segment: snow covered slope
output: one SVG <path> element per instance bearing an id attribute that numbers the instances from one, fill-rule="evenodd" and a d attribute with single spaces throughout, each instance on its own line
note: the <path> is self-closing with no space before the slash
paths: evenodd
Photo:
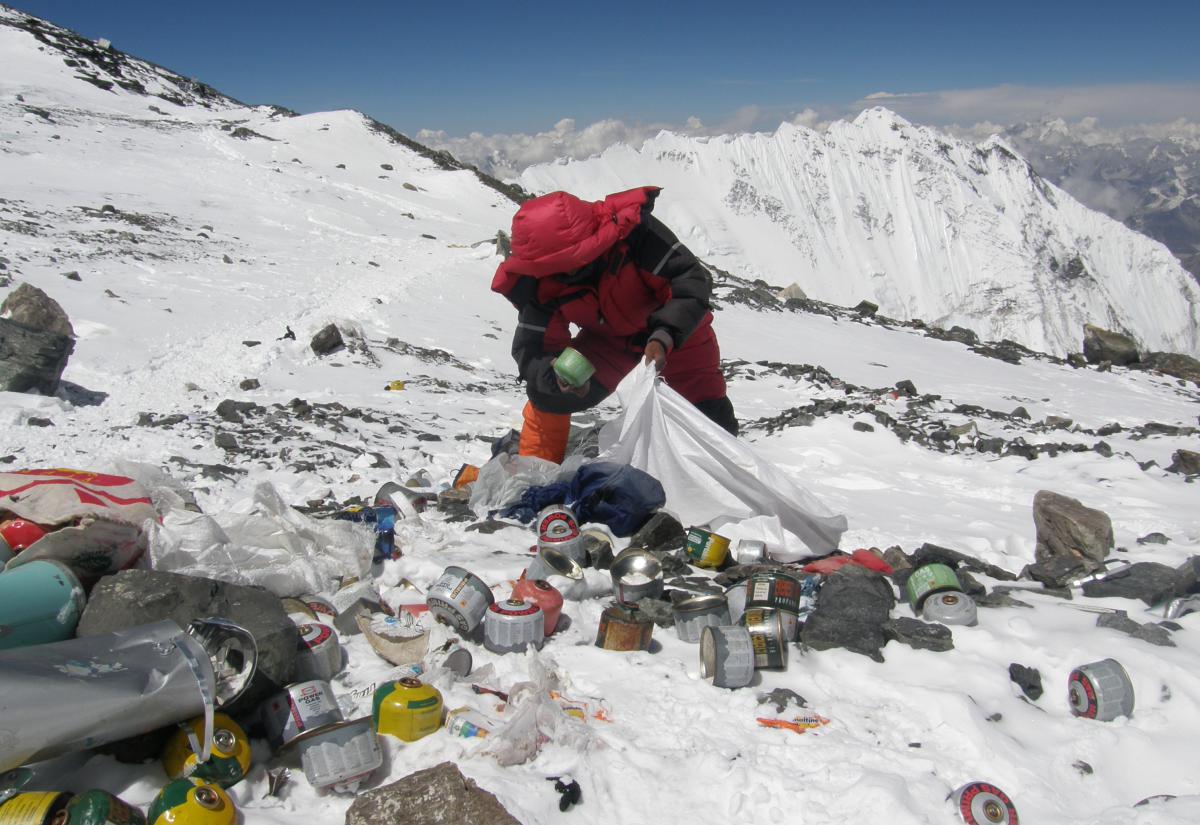
<path id="1" fill-rule="evenodd" d="M 1028 164 L 997 139 L 976 146 L 910 123 L 891 112 L 877 107 L 821 133 L 786 123 L 773 134 L 752 134 L 715 138 L 690 138 L 664 132 L 637 148 L 620 144 L 591 159 L 533 166 L 520 175 L 519 183 L 536 194 L 561 188 L 590 198 L 644 183 L 663 186 L 668 193 L 660 213 L 700 257 L 734 273 L 780 285 L 798 283 L 810 297 L 847 306 L 869 299 L 891 317 L 970 327 L 987 339 L 1010 338 L 1037 350 L 1061 355 L 1081 349 L 1083 323 L 1129 332 L 1145 349 L 1200 353 L 1200 288 L 1164 247 L 1085 207 L 1032 172 Z"/>
<path id="2" fill-rule="evenodd" d="M 80 59 L 7 24 L 25 17 L 0 9 L 0 300 L 21 283 L 35 284 L 65 306 L 79 336 L 58 397 L 0 393 L 0 468 L 64 467 L 137 473 L 151 482 L 169 532 L 204 547 L 169 489 L 188 491 L 205 514 L 229 523 L 262 509 L 254 491 L 269 483 L 290 506 L 337 505 L 423 470 L 442 483 L 464 462 L 486 463 L 493 439 L 519 423 L 524 397 L 509 356 L 513 309 L 487 288 L 499 257 L 489 239 L 509 222 L 516 205 L 472 173 L 408 147 L 352 111 L 296 117 L 207 94 L 175 103 L 118 85 L 106 90 L 63 61 Z M 968 780 L 993 780 L 1014 799 L 1023 821 L 1078 825 L 1183 825 L 1200 821 L 1200 782 L 1193 765 L 1200 720 L 1200 613 L 1182 617 L 1166 648 L 1095 626 L 1095 616 L 1034 593 L 1027 607 L 982 608 L 978 627 L 953 628 L 954 649 L 940 654 L 888 643 L 882 664 L 844 650 L 791 652 L 791 667 L 732 692 L 700 679 L 697 648 L 656 627 L 654 652 L 619 654 L 593 646 L 604 598 L 567 602 L 569 626 L 536 654 L 500 656 L 470 641 L 480 682 L 504 691 L 548 665 L 561 674 L 566 695 L 604 703 L 609 721 L 590 721 L 580 739 L 553 741 L 529 762 L 503 768 L 475 742 L 439 732 L 411 744 L 385 738 L 386 760 L 368 786 L 383 785 L 449 758 L 527 825 L 564 822 L 549 776 L 572 774 L 583 788 L 583 801 L 566 816 L 577 825 L 624 823 L 954 823 L 945 795 Z M 1041 357 L 1010 364 L 910 327 L 763 300 L 747 284 L 721 278 L 716 324 L 745 441 L 851 522 L 842 548 L 943 545 L 1016 571 L 1034 558 L 1033 495 L 1043 488 L 1066 494 L 1111 515 L 1120 558 L 1176 565 L 1200 552 L 1195 483 L 1164 469 L 1177 449 L 1199 450 L 1197 387 L 1143 372 L 1080 370 Z M 430 585 L 449 563 L 467 566 L 503 595 L 529 559 L 532 532 L 513 526 L 486 535 L 435 511 L 397 526 L 403 557 L 373 571 L 386 602 Z M 351 797 L 315 793 L 298 767 L 256 740 L 252 774 L 230 790 L 246 825 L 342 825 Z M 1138 692 L 1134 718 L 1105 724 L 1076 718 L 1066 709 L 1066 678 L 1072 667 L 1109 656 L 1124 663 Z M 165 780 L 157 763 L 132 766 L 95 753 L 48 766 L 51 787 L 79 791 L 100 786 L 145 809 Z M 333 689 L 362 712 L 374 684 L 397 675 L 359 636 L 342 638 L 349 662 Z M 754 719 L 780 715 L 756 696 L 777 688 L 794 690 L 831 724 L 804 735 L 760 727 Z M 1012 661 L 1040 669 L 1047 693 L 1027 703 L 1007 677 Z M 346 331 L 347 348 L 320 358 L 309 347 L 310 336 L 331 321 Z M 443 685 L 447 706 L 494 711 L 493 699 L 455 682 Z M 1113 598 L 1086 601 L 1149 623 L 1159 618 L 1140 602 Z M 290 764 L 293 776 L 280 797 L 267 797 L 266 768 Z M 668 217 L 689 204 L 670 186 L 660 202 Z M 149 89 L 156 68 L 130 62 L 122 67 Z M 183 80 L 160 75 L 163 91 L 174 95 Z M 909 399 L 893 388 L 907 378 L 919 394 Z M 1163 533 L 1166 544 L 1139 544 L 1151 531 Z M 1160 793 L 1177 797 L 1133 806 Z"/>

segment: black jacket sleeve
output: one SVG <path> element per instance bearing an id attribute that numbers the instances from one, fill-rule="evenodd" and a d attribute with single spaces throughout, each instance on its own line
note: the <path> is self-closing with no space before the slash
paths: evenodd
<path id="1" fill-rule="evenodd" d="M 558 392 L 552 365 L 554 355 L 545 353 L 544 340 L 549 325 L 554 315 L 553 311 L 530 301 L 519 311 L 518 320 L 512 344 L 512 354 L 517 364 L 520 377 L 527 382 L 532 391 L 545 394 L 552 394 Z"/>
<path id="2" fill-rule="evenodd" d="M 638 267 L 668 281 L 672 292 L 672 298 L 649 318 L 649 332 L 666 329 L 674 346 L 679 347 L 695 329 L 711 307 L 712 279 L 708 271 L 685 245 L 658 219 L 647 213 L 628 238 L 630 258 Z"/>

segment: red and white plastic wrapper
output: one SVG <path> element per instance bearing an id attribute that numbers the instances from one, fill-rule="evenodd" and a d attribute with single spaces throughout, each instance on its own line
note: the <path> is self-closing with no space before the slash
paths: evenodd
<path id="1" fill-rule="evenodd" d="M 599 436 L 602 459 L 631 465 L 657 478 L 665 490 L 667 506 L 683 524 L 710 525 L 723 516 L 720 533 L 730 539 L 753 538 L 765 541 L 776 561 L 789 561 L 811 554 L 822 554 L 837 546 L 848 525 L 845 516 L 835 514 L 788 475 L 755 452 L 752 445 L 729 434 L 671 388 L 657 380 L 653 366 L 640 362 L 620 383 L 615 391 L 624 409 L 620 416 L 602 429 Z M 723 525 L 764 516 L 776 518 L 785 541 L 772 541 L 769 535 L 731 535 Z"/>
<path id="2" fill-rule="evenodd" d="M 148 547 L 148 523 L 153 526 L 158 517 L 152 502 L 143 485 L 127 477 L 67 469 L 43 469 L 0 473 L 0 511 L 34 523 L 47 530 L 47 534 L 10 560 L 8 568 L 39 560 L 52 560 L 64 563 L 80 576 L 94 578 L 116 572 L 132 565 Z"/>

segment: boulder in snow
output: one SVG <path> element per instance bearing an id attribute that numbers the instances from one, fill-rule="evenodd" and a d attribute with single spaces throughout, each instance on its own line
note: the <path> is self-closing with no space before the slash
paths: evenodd
<path id="1" fill-rule="evenodd" d="M 1123 366 L 1138 362 L 1139 356 L 1136 344 L 1130 337 L 1121 333 L 1111 331 L 1089 324 L 1084 324 L 1083 354 L 1090 364 L 1099 364 L 1106 361 L 1114 365 Z"/>
<path id="2" fill-rule="evenodd" d="M 316 355 L 321 356 L 329 354 L 345 346 L 341 332 L 335 324 L 328 324 L 314 335 L 309 344 Z"/>
<path id="3" fill-rule="evenodd" d="M 443 762 L 433 767 L 415 772 L 394 783 L 360 793 L 347 811 L 345 825 L 393 825 L 398 822 L 407 825 L 441 825 L 445 823 L 475 823 L 479 825 L 522 825 L 503 806 L 493 794 L 478 787 L 474 781 L 465 777 L 452 762 Z"/>
<path id="4" fill-rule="evenodd" d="M 820 650 L 841 647 L 867 656 L 877 661 L 883 661 L 881 650 L 888 640 L 883 628 L 896 601 L 892 586 L 883 575 L 852 564 L 843 567 L 830 576 L 820 590 L 816 608 L 805 623 L 800 638 L 805 645 Z"/>
<path id="5" fill-rule="evenodd" d="M 39 289 L 28 284 L 20 284 L 0 305 L 0 391 L 24 392 L 33 391 L 47 396 L 54 393 L 74 347 L 74 331 L 66 314 L 59 304 Z"/>
<path id="6" fill-rule="evenodd" d="M 1172 456 L 1172 463 L 1167 469 L 1168 471 L 1187 475 L 1200 474 L 1200 453 L 1184 449 L 1179 449 L 1174 452 Z"/>
<path id="7" fill-rule="evenodd" d="M 1086 507 L 1078 500 L 1046 490 L 1036 493 L 1033 503 L 1033 516 L 1037 534 L 1035 557 L 1039 563 L 1044 563 L 1055 557 L 1069 556 L 1077 559 L 1090 570 L 1094 570 L 1115 546 L 1111 518 L 1102 511 Z"/>

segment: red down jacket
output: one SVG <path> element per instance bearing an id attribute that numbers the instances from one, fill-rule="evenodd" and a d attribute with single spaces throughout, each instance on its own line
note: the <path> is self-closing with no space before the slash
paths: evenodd
<path id="1" fill-rule="evenodd" d="M 586 408 L 604 398 L 636 363 L 650 335 L 664 340 L 671 353 L 662 377 L 692 402 L 725 397 L 725 383 L 719 372 L 719 353 L 711 325 L 711 276 L 674 234 L 650 213 L 659 188 L 642 187 L 608 196 L 603 201 L 585 202 L 565 192 L 555 192 L 524 203 L 512 221 L 512 255 L 497 269 L 491 289 L 506 296 L 520 312 L 512 350 L 522 378 L 527 381 L 530 400 L 549 412 L 564 413 Z M 550 363 L 569 344 L 582 352 L 597 369 L 592 381 L 599 386 L 584 400 L 558 392 Z M 572 325 L 580 331 L 572 338 Z"/>

